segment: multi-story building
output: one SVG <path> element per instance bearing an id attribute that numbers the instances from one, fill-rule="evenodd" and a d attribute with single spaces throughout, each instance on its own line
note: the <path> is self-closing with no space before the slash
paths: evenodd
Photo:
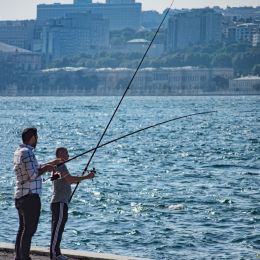
<path id="1" fill-rule="evenodd" d="M 212 9 L 206 8 L 204 9 L 193 9 L 189 11 L 185 11 L 175 14 L 169 19 L 168 24 L 168 29 L 167 50 L 174 50 L 183 49 L 195 44 L 206 44 L 212 42 L 217 42 L 221 41 L 222 37 L 222 15 Z"/>
<path id="2" fill-rule="evenodd" d="M 238 42 L 236 43 L 243 42 L 248 42 L 253 44 L 253 36 L 259 32 L 260 30 L 260 25 L 259 25 L 256 23 L 245 23 L 233 22 L 233 23 L 226 27 L 224 31 L 224 33 L 225 37 L 228 42 L 234 42 L 232 43 Z"/>
<path id="3" fill-rule="evenodd" d="M 253 39 L 253 35 L 257 32 L 258 27 L 259 26 L 253 23 L 247 23 L 245 24 L 240 24 L 236 26 L 236 41 L 239 42 L 248 42 L 252 43 Z"/>
<path id="4" fill-rule="evenodd" d="M 32 42 L 35 35 L 36 21 L 34 20 L 23 20 L 21 21 L 0 21 L 0 42 L 19 47 L 24 49 L 31 50 L 32 50 Z"/>
<path id="5" fill-rule="evenodd" d="M 80 13 L 90 11 L 94 14 L 101 14 L 105 18 L 109 20 L 110 26 L 110 30 L 121 30 L 127 28 L 135 29 L 136 30 L 140 28 L 141 22 L 141 7 L 142 7 L 140 3 L 135 3 L 135 0 L 107 0 L 105 4 L 98 3 L 94 3 L 90 0 L 74 0 L 74 4 L 52 4 L 50 5 L 46 4 L 42 4 L 37 6 L 37 21 L 42 24 L 44 24 L 50 19 L 55 19 L 63 17 L 67 14 L 72 13 Z"/>
<path id="6" fill-rule="evenodd" d="M 48 58 L 53 59 L 57 59 L 66 56 L 74 56 L 79 55 L 83 53 L 92 53 L 98 51 L 107 49 L 109 46 L 109 22 L 100 15 L 96 14 L 92 14 L 90 12 L 86 13 L 75 14 L 75 13 L 68 14 L 63 18 L 55 19 L 50 21 L 48 25 L 44 27 L 43 34 L 43 53 L 45 53 Z"/>

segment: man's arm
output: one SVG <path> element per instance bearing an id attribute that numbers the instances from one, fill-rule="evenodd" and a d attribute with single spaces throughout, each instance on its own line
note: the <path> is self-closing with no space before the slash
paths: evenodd
<path id="1" fill-rule="evenodd" d="M 46 172 L 52 172 L 56 170 L 57 169 L 57 165 L 58 165 L 64 162 L 64 160 L 59 158 L 56 159 L 48 162 L 48 163 L 41 165 L 40 169 L 39 167 L 38 170 L 38 176 L 40 176 Z"/>
<path id="2" fill-rule="evenodd" d="M 59 166 L 58 165 L 63 163 L 64 161 L 64 160 L 60 158 L 57 158 L 44 164 L 42 165 L 47 165 L 47 164 L 55 166 Z"/>
<path id="3" fill-rule="evenodd" d="M 56 170 L 56 166 L 54 166 L 50 164 L 44 164 L 43 166 L 42 164 L 40 168 L 38 168 L 38 172 L 37 177 L 38 177 L 47 172 L 52 172 Z"/>

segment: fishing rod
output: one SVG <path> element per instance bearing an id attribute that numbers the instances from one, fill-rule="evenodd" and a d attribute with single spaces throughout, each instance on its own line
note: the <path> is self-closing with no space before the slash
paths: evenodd
<path id="1" fill-rule="evenodd" d="M 172 0 L 171 4 L 165 13 L 165 14 L 150 43 L 139 64 L 129 83 L 118 104 L 112 115 L 99 140 L 87 164 L 82 173 L 82 177 L 84 175 L 88 168 L 88 167 L 98 148 L 112 121 L 121 104 L 125 97 L 132 83 L 144 60 L 154 41 L 162 26 L 169 12 L 173 5 L 174 1 L 175 0 Z M 78 187 L 79 183 L 77 183 L 70 197 L 69 202 L 70 202 L 74 194 Z"/>
<path id="2" fill-rule="evenodd" d="M 129 133 L 119 137 L 111 140 L 105 143 L 101 144 L 97 147 L 98 148 L 101 148 L 107 145 L 115 142 L 127 137 L 138 133 L 164 124 L 174 121 L 189 117 L 192 117 L 196 115 L 199 115 L 213 113 L 218 112 L 216 111 L 208 111 L 206 112 L 200 112 L 182 116 L 171 119 L 145 127 L 135 131 Z M 96 147 L 95 147 L 93 148 L 92 148 L 65 161 L 61 164 L 59 164 L 59 166 L 61 165 L 69 162 L 83 156 L 84 155 L 93 151 L 96 149 Z"/>
<path id="3" fill-rule="evenodd" d="M 120 140 L 138 133 L 155 127 L 168 123 L 174 121 L 190 117 L 194 117 L 192 116 L 214 113 L 218 111 L 207 111 L 205 112 L 200 112 L 186 115 L 178 117 L 164 121 L 148 126 L 137 130 L 124 135 L 106 142 L 106 143 L 101 144 L 97 147 L 100 148 L 101 148 L 107 145 L 115 142 Z M 95 150 L 97 148 L 95 147 L 84 152 L 69 159 L 58 165 L 59 166 L 60 166 L 71 161 L 76 159 L 82 156 Z M 50 179 L 52 181 L 57 179 L 61 177 L 57 174 L 55 175 L 54 175 L 45 180 L 46 181 Z"/>
<path id="4" fill-rule="evenodd" d="M 97 148 L 101 148 L 107 145 L 115 142 L 120 140 L 138 133 L 155 127 L 174 121 L 186 118 L 191 117 L 198 115 L 200 115 L 212 113 L 216 113 L 218 111 L 208 111 L 204 112 L 200 112 L 182 116 L 171 119 L 154 124 L 137 130 L 124 135 L 111 140 L 106 142 L 107 143 L 100 144 Z M 94 147 L 75 156 L 67 160 L 60 164 L 58 165 L 60 166 L 76 159 L 83 156 L 84 155 L 93 151 L 96 149 L 96 147 Z M 49 178 L 46 180 L 50 179 L 52 178 Z M 56 178 L 58 178 L 57 176 Z"/>

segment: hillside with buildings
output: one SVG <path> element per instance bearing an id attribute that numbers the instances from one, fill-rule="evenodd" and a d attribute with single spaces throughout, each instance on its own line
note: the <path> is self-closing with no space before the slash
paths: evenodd
<path id="1" fill-rule="evenodd" d="M 155 11 L 142 11 L 142 5 L 134 0 L 106 0 L 106 3 L 92 3 L 92 0 L 74 0 L 73 4 L 42 4 L 37 6 L 37 18 L 33 20 L 7 21 L 0 21 L 0 95 L 64 95 L 68 94 L 79 95 L 120 95 L 126 85 L 147 48 L 163 15 Z M 244 7 L 223 9 L 216 7 L 211 8 L 172 10 L 166 20 L 146 58 L 141 71 L 135 80 L 136 90 L 131 91 L 131 95 L 163 95 L 260 94 L 260 8 Z"/>

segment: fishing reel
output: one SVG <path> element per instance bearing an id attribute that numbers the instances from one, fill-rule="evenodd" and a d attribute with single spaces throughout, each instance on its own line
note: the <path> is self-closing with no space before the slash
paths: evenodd
<path id="1" fill-rule="evenodd" d="M 44 178 L 43 177 L 43 182 L 47 182 L 49 180 L 54 181 L 62 177 L 60 175 L 59 173 L 52 173 L 52 175 L 46 179 Z"/>
<path id="2" fill-rule="evenodd" d="M 54 181 L 60 178 L 61 178 L 61 174 L 56 172 L 52 174 L 50 178 L 51 181 Z"/>

